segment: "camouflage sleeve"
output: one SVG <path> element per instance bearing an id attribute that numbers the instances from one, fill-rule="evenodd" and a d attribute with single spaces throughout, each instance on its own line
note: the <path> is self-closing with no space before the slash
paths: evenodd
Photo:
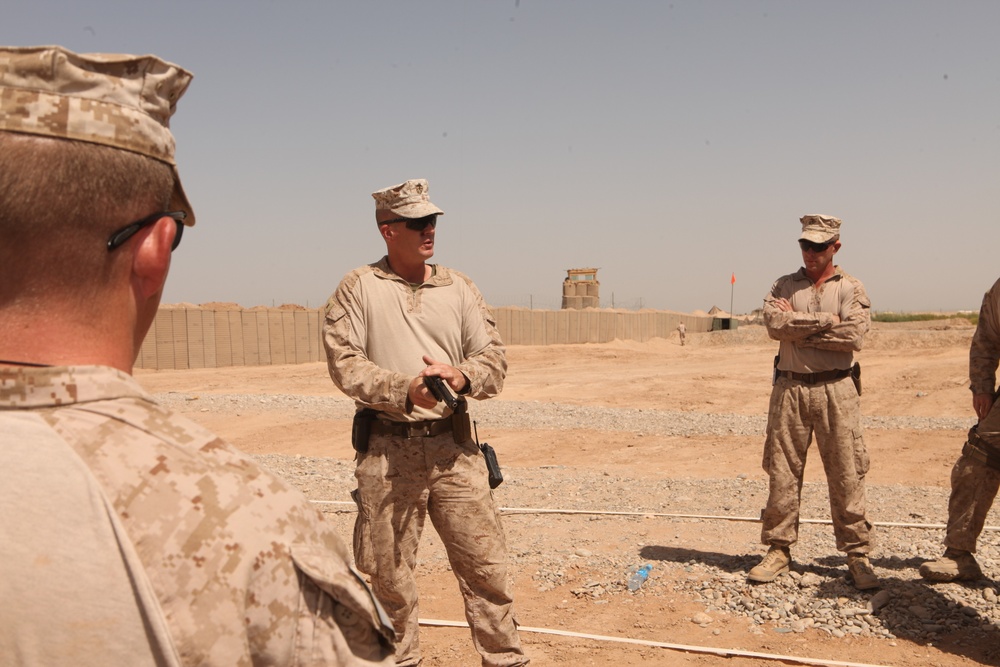
<path id="1" fill-rule="evenodd" d="M 996 373 L 1000 359 L 1000 308 L 1000 281 L 999 279 L 985 295 L 980 310 L 978 324 L 970 348 L 970 389 L 975 394 L 992 394 L 996 387 Z"/>
<path id="2" fill-rule="evenodd" d="M 819 349 L 835 351 L 858 351 L 862 349 L 864 337 L 871 327 L 870 300 L 862 283 L 845 273 L 843 277 L 845 284 L 841 292 L 840 322 L 821 332 L 808 336 L 800 345 Z"/>
<path id="3" fill-rule="evenodd" d="M 832 313 L 810 313 L 798 311 L 785 312 L 778 308 L 777 301 L 782 298 L 792 301 L 794 285 L 791 275 L 777 279 L 764 299 L 763 315 L 764 321 L 769 337 L 774 340 L 798 343 L 809 336 L 827 329 L 833 325 Z"/>
<path id="4" fill-rule="evenodd" d="M 333 551 L 315 546 L 295 545 L 292 549 L 292 556 L 300 576 L 301 604 L 298 615 L 296 665 L 341 665 L 355 667 L 389 666 L 395 663 L 393 647 L 394 633 L 391 622 L 359 574 L 352 568 L 348 569 L 332 559 Z"/>
<path id="5" fill-rule="evenodd" d="M 346 546 L 333 528 L 301 493 L 201 427 L 143 399 L 131 398 L 91 402 L 49 413 L 46 420 L 83 459 L 105 491 L 148 575 L 184 664 L 215 665 L 337 665 L 364 666 L 393 664 L 393 626 L 360 575 L 352 568 Z"/>
<path id="6" fill-rule="evenodd" d="M 475 399 L 484 399 L 496 396 L 502 390 L 507 368 L 505 348 L 497 329 L 495 319 L 478 289 L 468 277 L 453 270 L 455 280 L 464 282 L 471 296 L 467 301 L 463 318 L 463 348 L 467 351 L 463 362 L 457 365 L 470 381 L 468 395 Z"/>
<path id="7" fill-rule="evenodd" d="M 334 383 L 348 396 L 361 403 L 383 412 L 410 413 L 413 407 L 408 398 L 410 376 L 381 368 L 367 357 L 367 333 L 362 302 L 360 296 L 361 284 L 360 277 L 364 269 L 359 269 L 347 275 L 326 304 L 323 334 L 329 372 Z"/>
<path id="8" fill-rule="evenodd" d="M 325 665 L 341 665 L 355 667 L 389 666 L 394 664 L 393 649 L 394 633 L 391 622 L 360 575 L 350 566 L 345 546 L 324 520 L 308 521 L 308 509 L 293 508 L 282 525 L 299 534 L 291 544 L 284 542 L 277 530 L 270 531 L 274 538 L 268 552 L 257 556 L 254 562 L 254 573 L 245 593 L 249 600 L 244 613 L 246 640 L 255 662 L 309 667 Z"/>

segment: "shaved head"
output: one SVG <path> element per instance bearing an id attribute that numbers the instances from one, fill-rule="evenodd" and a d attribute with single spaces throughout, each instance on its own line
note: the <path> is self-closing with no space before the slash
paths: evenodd
<path id="1" fill-rule="evenodd" d="M 0 131 L 0 306 L 14 300 L 34 299 L 56 292 L 81 298 L 91 297 L 107 279 L 115 257 L 109 257 L 105 242 L 112 231 L 144 216 L 167 207 L 173 190 L 174 178 L 170 165 L 128 151 L 77 141 L 41 137 Z"/>

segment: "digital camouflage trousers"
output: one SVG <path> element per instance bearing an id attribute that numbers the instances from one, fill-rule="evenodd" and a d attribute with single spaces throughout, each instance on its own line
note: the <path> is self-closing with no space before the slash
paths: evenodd
<path id="1" fill-rule="evenodd" d="M 414 573 L 417 563 L 417 551 L 425 519 L 428 515 L 444 545 L 464 602 L 466 619 L 484 667 L 508 667 L 527 664 L 519 640 L 514 613 L 504 533 L 488 482 L 485 462 L 475 441 L 456 444 L 451 433 L 428 437 L 371 436 L 367 453 L 360 455 L 356 468 L 358 513 L 354 534 L 354 546 L 357 568 L 371 576 L 373 590 L 394 623 L 397 636 L 396 665 L 418 665 L 421 661 L 418 633 L 418 595 Z"/>
<path id="2" fill-rule="evenodd" d="M 947 547 L 975 553 L 977 540 L 983 529 L 989 512 L 1000 488 L 1000 471 L 978 458 L 966 447 L 954 466 L 951 475 L 951 491 L 948 510 L 948 522 L 945 541 Z M 985 446 L 1000 450 L 1000 400 L 996 400 L 986 418 L 977 425 L 977 434 Z"/>
<path id="3" fill-rule="evenodd" d="M 765 545 L 790 547 L 798 538 L 802 484 L 808 449 L 814 436 L 826 476 L 837 549 L 844 552 L 869 553 L 871 525 L 866 518 L 866 494 L 865 479 L 869 466 L 869 457 L 862 437 L 859 395 L 851 378 L 809 385 L 793 379 L 781 377 L 776 380 L 770 400 L 762 466 L 769 477 L 769 497 L 763 515 L 761 540 Z"/>

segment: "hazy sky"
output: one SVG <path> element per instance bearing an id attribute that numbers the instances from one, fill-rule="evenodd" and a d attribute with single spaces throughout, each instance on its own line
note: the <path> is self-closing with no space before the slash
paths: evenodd
<path id="1" fill-rule="evenodd" d="M 372 191 L 412 178 L 428 178 L 432 200 L 446 211 L 438 227 L 436 260 L 470 274 L 491 304 L 559 308 L 566 268 L 599 267 L 602 305 L 689 311 L 717 306 L 743 313 L 759 306 L 774 279 L 799 267 L 799 216 L 824 212 L 844 219 L 839 264 L 865 282 L 876 310 L 974 309 L 1000 273 L 1000 56 L 997 49 L 1000 1 L 846 1 L 415 0 L 411 1 L 101 0 L 6 0 L 0 22 L 0 42 L 13 45 L 58 44 L 77 51 L 153 53 L 193 71 L 195 77 L 172 122 L 182 178 L 199 220 L 176 253 L 164 302 L 235 301 L 245 306 L 296 303 L 321 306 L 346 272 L 385 254 L 374 221 Z"/>

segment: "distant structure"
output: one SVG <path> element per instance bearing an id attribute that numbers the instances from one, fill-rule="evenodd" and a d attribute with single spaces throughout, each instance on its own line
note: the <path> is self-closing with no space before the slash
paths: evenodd
<path id="1" fill-rule="evenodd" d="M 567 276 L 563 284 L 562 309 L 581 309 L 591 307 L 600 308 L 599 285 L 596 268 L 577 268 L 567 270 Z"/>

